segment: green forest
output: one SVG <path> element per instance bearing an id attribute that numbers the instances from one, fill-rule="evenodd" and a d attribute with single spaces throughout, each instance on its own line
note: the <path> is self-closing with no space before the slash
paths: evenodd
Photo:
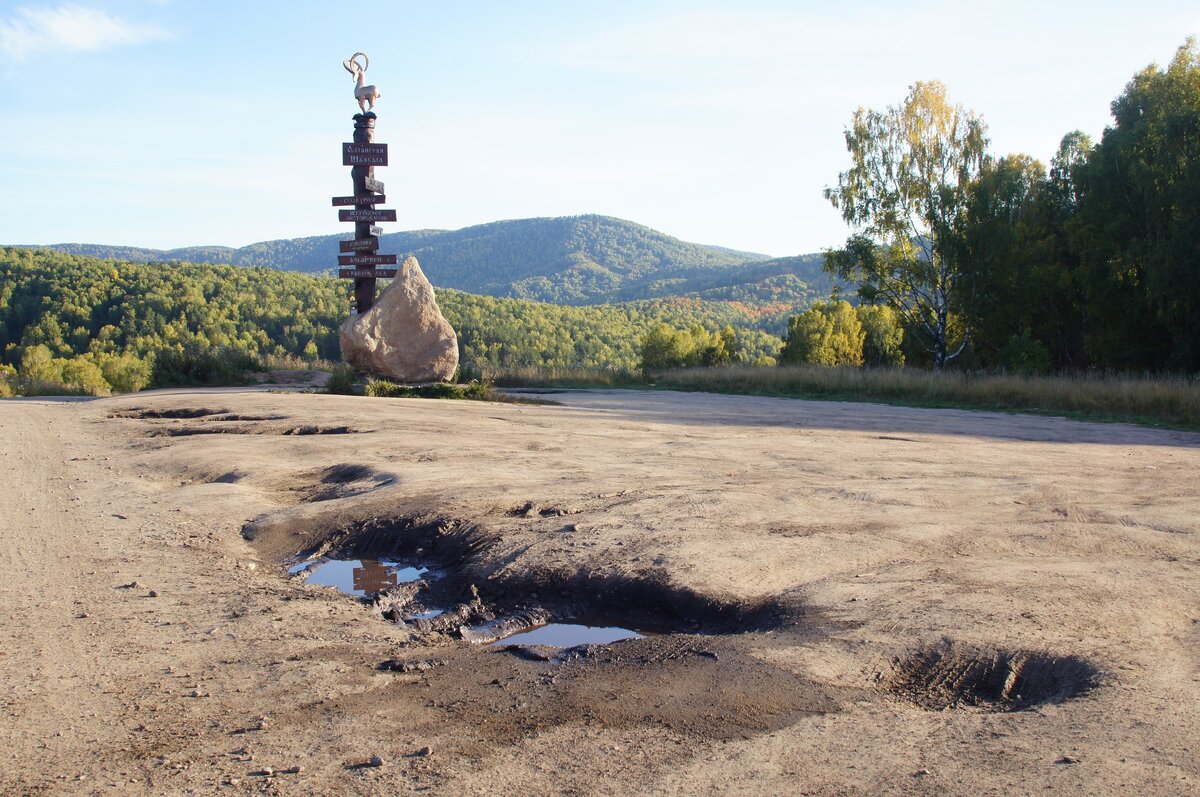
<path id="1" fill-rule="evenodd" d="M 0 248 L 0 362 L 12 381 L 19 373 L 29 380 L 63 384 L 83 392 L 138 389 L 147 385 L 207 380 L 194 361 L 220 351 L 219 361 L 246 368 L 265 358 L 295 358 L 309 362 L 340 359 L 337 330 L 350 311 L 349 282 L 265 268 L 182 263 L 146 264 L 107 260 L 40 249 Z M 463 367 L 474 371 L 529 366 L 631 369 L 638 365 L 640 339 L 655 325 L 736 330 L 736 361 L 753 363 L 774 356 L 782 342 L 760 327 L 771 318 L 735 302 L 717 302 L 677 297 L 589 307 L 565 306 L 439 290 L 439 305 L 458 333 Z"/>

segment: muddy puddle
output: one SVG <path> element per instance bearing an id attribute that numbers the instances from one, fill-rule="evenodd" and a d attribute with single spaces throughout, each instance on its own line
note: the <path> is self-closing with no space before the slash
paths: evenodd
<path id="1" fill-rule="evenodd" d="M 683 635 L 735 634 L 780 628 L 801 609 L 774 603 L 726 603 L 669 582 L 661 572 L 609 574 L 584 571 L 527 572 L 519 575 L 495 572 L 486 555 L 495 540 L 477 527 L 441 520 L 426 522 L 403 518 L 374 518 L 313 536 L 316 548 L 296 553 L 287 571 L 308 584 L 331 586 L 364 602 L 378 618 L 403 627 L 426 644 L 464 642 L 481 650 L 499 652 L 511 647 L 569 649 Z M 248 528 L 248 537 L 259 533 Z"/>
<path id="2" fill-rule="evenodd" d="M 594 626 L 575 623 L 551 622 L 533 629 L 511 635 L 491 644 L 491 649 L 511 645 L 526 645 L 546 647 L 567 648 L 583 645 L 601 645 L 631 639 L 644 638 L 644 634 L 629 628 L 614 626 Z"/>
<path id="3" fill-rule="evenodd" d="M 298 562 L 287 567 L 289 575 L 301 577 L 306 584 L 332 587 L 347 595 L 366 600 L 394 596 L 393 588 L 404 586 L 402 594 L 414 597 L 403 610 L 393 605 L 392 616 L 385 618 L 396 622 L 421 626 L 446 614 L 447 607 L 417 603 L 415 596 L 425 590 L 425 581 L 438 578 L 440 573 L 423 564 L 409 560 L 320 557 Z M 538 611 L 499 616 L 474 626 L 456 629 L 461 637 L 497 650 L 509 645 L 523 645 L 556 648 L 569 648 L 588 645 L 602 645 L 630 639 L 639 639 L 655 632 L 644 629 L 627 628 L 604 621 L 582 622 L 572 615 L 564 617 L 562 622 L 555 621 L 549 613 Z M 482 640 L 481 636 L 496 637 L 494 641 Z"/>
<path id="4" fill-rule="evenodd" d="M 302 561 L 287 568 L 290 575 L 301 575 L 308 584 L 333 587 L 346 594 L 358 597 L 365 597 L 401 584 L 417 581 L 430 574 L 430 569 L 420 564 L 396 560 L 322 558 Z"/>

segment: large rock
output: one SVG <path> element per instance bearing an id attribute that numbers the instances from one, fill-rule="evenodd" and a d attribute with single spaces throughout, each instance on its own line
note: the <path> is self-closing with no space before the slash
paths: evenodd
<path id="1" fill-rule="evenodd" d="M 451 380 L 458 366 L 457 334 L 442 315 L 435 298 L 433 287 L 423 273 L 416 258 L 409 256 L 398 270 L 396 277 L 380 295 L 372 308 L 365 313 L 348 319 L 340 329 L 340 341 L 343 358 L 360 374 L 384 378 L 400 383 L 415 383 Z"/>

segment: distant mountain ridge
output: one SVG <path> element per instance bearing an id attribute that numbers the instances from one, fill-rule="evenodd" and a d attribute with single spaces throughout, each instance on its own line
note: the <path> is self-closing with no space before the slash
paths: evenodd
<path id="1" fill-rule="evenodd" d="M 380 252 L 416 256 L 434 285 L 490 296 L 530 299 L 561 304 L 584 305 L 676 296 L 762 303 L 805 304 L 828 293 L 831 282 L 821 269 L 821 254 L 772 259 L 760 254 L 685 242 L 636 223 L 599 215 L 498 221 L 456 230 L 418 230 L 384 234 Z M 311 273 L 331 273 L 336 267 L 340 234 L 260 242 L 243 247 L 199 246 L 166 250 L 85 244 L 60 244 L 43 247 L 66 253 L 139 262 L 186 262 L 258 266 Z"/>

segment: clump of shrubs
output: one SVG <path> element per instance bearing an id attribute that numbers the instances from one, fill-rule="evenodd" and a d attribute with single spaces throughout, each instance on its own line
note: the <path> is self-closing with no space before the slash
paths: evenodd
<path id="1" fill-rule="evenodd" d="M 339 363 L 332 368 L 330 377 L 326 385 L 326 391 L 331 394 L 346 395 L 356 394 L 357 390 L 358 376 L 347 363 Z"/>
<path id="2" fill-rule="evenodd" d="M 24 347 L 18 366 L 0 365 L 0 397 L 19 395 L 31 396 L 48 395 L 83 395 L 104 396 L 113 393 L 134 392 L 143 388 L 150 382 L 152 364 L 131 354 L 117 354 L 106 352 L 91 352 L 70 358 L 56 357 L 44 343 Z"/>
<path id="3" fill-rule="evenodd" d="M 229 346 L 205 347 L 195 344 L 189 344 L 179 348 L 164 349 L 158 352 L 155 358 L 151 384 L 157 387 L 181 385 L 221 385 L 246 384 L 249 373 L 266 371 L 266 367 L 258 357 L 247 350 Z"/>
<path id="4" fill-rule="evenodd" d="M 16 380 L 17 374 L 16 369 L 11 366 L 0 363 L 0 398 L 13 397 L 16 393 Z"/>
<path id="5" fill-rule="evenodd" d="M 714 331 L 697 324 L 687 329 L 677 329 L 665 323 L 660 323 L 648 331 L 640 341 L 640 366 L 643 372 L 683 367 L 704 367 L 723 366 L 731 364 L 739 353 L 740 347 L 736 330 L 731 325 Z"/>
<path id="6" fill-rule="evenodd" d="M 1049 351 L 1040 341 L 1033 337 L 1030 329 L 1025 329 L 1022 335 L 1013 335 L 998 352 L 998 358 L 1002 369 L 1006 372 L 1025 375 L 1040 375 L 1049 373 L 1051 369 L 1051 359 Z"/>
<path id="7" fill-rule="evenodd" d="M 890 307 L 866 305 L 852 307 L 847 301 L 834 299 L 827 302 L 820 302 L 790 319 L 785 342 L 779 357 L 779 365 L 864 366 L 902 366 L 905 360 L 902 348 L 904 333 L 898 315 Z"/>
<path id="8" fill-rule="evenodd" d="M 387 380 L 370 379 L 364 389 L 364 395 L 372 397 L 405 398 L 458 399 L 480 400 L 484 401 L 497 400 L 495 392 L 489 384 L 474 381 L 464 384 L 435 383 L 418 385 L 398 385 Z"/>

